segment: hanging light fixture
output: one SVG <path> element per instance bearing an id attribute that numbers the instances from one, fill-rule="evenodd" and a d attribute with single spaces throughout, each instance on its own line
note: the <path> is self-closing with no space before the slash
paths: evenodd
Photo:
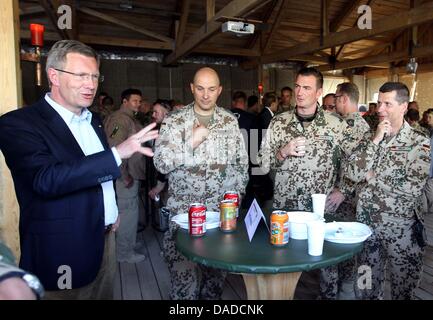
<path id="1" fill-rule="evenodd" d="M 31 44 L 35 47 L 35 51 L 37 59 L 36 66 L 36 85 L 40 87 L 41 85 L 42 87 L 42 69 L 40 61 L 41 53 L 40 48 L 43 47 L 44 37 L 43 39 L 44 31 L 45 29 L 43 25 L 39 24 L 30 24 L 31 38 Z"/>

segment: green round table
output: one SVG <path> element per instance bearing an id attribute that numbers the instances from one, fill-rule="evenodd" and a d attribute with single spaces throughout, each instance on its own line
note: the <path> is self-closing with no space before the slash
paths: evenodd
<path id="1" fill-rule="evenodd" d="M 246 286 L 248 299 L 292 299 L 300 276 L 302 272 L 337 264 L 352 257 L 362 249 L 364 243 L 348 244 L 338 244 L 325 241 L 322 255 L 317 257 L 308 255 L 308 247 L 307 240 L 298 240 L 290 239 L 288 244 L 283 247 L 277 247 L 270 244 L 268 231 L 263 222 L 260 223 L 251 242 L 250 243 L 248 237 L 243 219 L 238 219 L 238 229 L 232 233 L 223 233 L 218 228 L 207 231 L 203 237 L 196 238 L 189 235 L 188 230 L 181 229 L 177 232 L 176 245 L 179 251 L 190 260 L 206 266 L 222 269 L 232 273 L 241 273 Z"/>

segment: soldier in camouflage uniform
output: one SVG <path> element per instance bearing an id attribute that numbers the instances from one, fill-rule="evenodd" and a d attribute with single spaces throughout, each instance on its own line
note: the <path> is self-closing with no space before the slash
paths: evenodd
<path id="1" fill-rule="evenodd" d="M 430 162 L 430 141 L 411 128 L 403 119 L 409 99 L 409 92 L 406 86 L 401 83 L 387 82 L 380 88 L 378 102 L 379 122 L 376 132 L 361 142 L 350 158 L 345 174 L 356 183 L 361 182 L 357 206 L 357 220 L 370 226 L 373 232 L 372 236 L 368 238 L 364 244 L 364 248 L 359 258 L 359 264 L 369 266 L 372 271 L 371 287 L 366 286 L 358 280 L 357 292 L 362 298 L 371 299 L 383 299 L 384 269 L 387 263 L 390 274 L 392 299 L 411 299 L 414 291 L 419 282 L 423 263 L 423 249 L 418 240 L 418 234 L 415 230 L 421 218 L 416 216 L 415 209 L 428 177 Z"/>
<path id="2" fill-rule="evenodd" d="M 121 177 L 116 180 L 116 195 L 119 211 L 121 223 L 116 234 L 116 244 L 117 260 L 120 262 L 137 263 L 145 259 L 144 255 L 134 251 L 135 246 L 139 215 L 139 180 L 143 180 L 146 178 L 145 159 L 141 154 L 137 153 L 130 158 L 122 161 L 120 168 L 121 172 Z M 141 125 L 135 118 L 135 113 L 137 112 L 142 100 L 141 90 L 136 89 L 128 89 L 123 91 L 121 95 L 122 103 L 121 108 L 108 117 L 105 122 L 104 127 L 110 146 L 115 146 L 123 142 L 129 137 L 142 129 Z"/>
<path id="3" fill-rule="evenodd" d="M 295 94 L 297 105 L 295 111 L 288 111 L 275 116 L 272 120 L 267 131 L 266 136 L 262 142 L 258 160 L 265 172 L 274 169 L 275 175 L 273 207 L 288 210 L 312 210 L 312 204 L 311 195 L 315 193 L 329 194 L 333 189 L 340 164 L 341 153 L 345 148 L 346 140 L 350 138 L 350 129 L 345 121 L 334 113 L 326 113 L 318 106 L 317 101 L 322 93 L 323 78 L 320 72 L 312 68 L 305 68 L 299 72 L 296 79 Z"/>
<path id="4" fill-rule="evenodd" d="M 369 125 L 372 130 L 375 130 L 379 121 L 378 119 L 377 110 L 377 104 L 375 103 L 369 103 L 369 111 L 363 116 L 366 121 Z"/>
<path id="5" fill-rule="evenodd" d="M 360 142 L 370 131 L 370 127 L 358 111 L 359 90 L 355 84 L 347 82 L 338 85 L 335 96 L 336 100 L 336 110 L 343 118 L 352 129 L 348 152 L 350 155 Z M 354 258 L 335 265 L 321 269 L 320 290 L 322 299 L 337 299 L 339 290 L 345 291 L 345 294 L 353 292 L 353 275 L 355 263 Z M 340 171 L 336 186 L 332 192 L 327 198 L 326 207 L 326 212 L 334 212 L 339 221 L 355 221 L 356 217 L 355 182 L 344 178 L 342 170 L 345 165 L 344 163 Z M 342 162 L 347 161 L 347 157 L 343 157 Z"/>
<path id="6" fill-rule="evenodd" d="M 190 204 L 197 202 L 205 203 L 208 210 L 215 211 L 225 191 L 236 190 L 243 195 L 248 179 L 248 157 L 236 117 L 231 113 L 215 105 L 216 101 L 222 90 L 217 73 L 212 68 L 201 68 L 195 75 L 191 88 L 194 98 L 194 102 L 180 110 L 172 113 L 165 118 L 160 129 L 160 138 L 156 141 L 154 163 L 158 171 L 168 175 L 169 186 L 167 206 L 170 210 L 172 215 L 188 212 Z M 170 272 L 172 285 L 170 295 L 171 299 L 219 299 L 223 289 L 225 272 L 193 263 L 187 259 L 176 250 L 175 241 L 177 227 L 171 220 L 169 229 L 164 235 L 163 247 L 165 256 Z"/>

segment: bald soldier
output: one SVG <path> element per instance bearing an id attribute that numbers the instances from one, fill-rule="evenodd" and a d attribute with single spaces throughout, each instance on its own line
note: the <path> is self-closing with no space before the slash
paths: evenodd
<path id="1" fill-rule="evenodd" d="M 323 77 L 321 73 L 313 68 L 305 68 L 300 70 L 296 78 L 295 89 L 296 109 L 275 116 L 271 121 L 259 153 L 259 162 L 265 172 L 271 169 L 275 169 L 275 179 L 273 207 L 288 210 L 301 210 L 312 211 L 311 195 L 315 193 L 329 194 L 333 189 L 340 164 L 341 153 L 350 135 L 347 124 L 343 119 L 334 113 L 325 112 L 318 105 L 318 99 L 322 95 Z"/>
<path id="2" fill-rule="evenodd" d="M 409 90 L 404 84 L 397 82 L 387 82 L 379 89 L 378 106 L 379 123 L 375 132 L 367 136 L 359 145 L 349 159 L 346 174 L 353 182 L 362 183 L 359 191 L 356 215 L 358 221 L 370 226 L 373 233 L 366 241 L 359 260 L 359 264 L 371 268 L 371 287 L 358 282 L 358 294 L 365 299 L 383 299 L 384 274 L 385 264 L 390 274 L 392 299 L 411 299 L 420 279 L 423 262 L 423 242 L 420 234 L 422 225 L 421 218 L 416 215 L 416 208 L 429 174 L 430 160 L 430 140 L 412 128 L 403 118 L 409 101 Z"/>
<path id="3" fill-rule="evenodd" d="M 217 72 L 210 68 L 202 68 L 197 71 L 191 84 L 191 90 L 195 101 L 182 109 L 167 116 L 162 123 L 160 131 L 160 137 L 156 142 L 154 163 L 157 170 L 168 175 L 169 187 L 167 205 L 171 212 L 171 216 L 188 212 L 190 204 L 197 202 L 204 203 L 209 211 L 219 211 L 218 205 L 225 191 L 234 190 L 243 195 L 248 179 L 248 157 L 236 117 L 228 111 L 217 106 L 216 102 L 222 90 Z M 171 278 L 170 299 L 220 299 L 223 288 L 226 272 L 196 264 L 188 260 L 176 250 L 175 241 L 175 234 L 178 227 L 170 221 L 170 228 L 164 235 L 163 247 Z"/>

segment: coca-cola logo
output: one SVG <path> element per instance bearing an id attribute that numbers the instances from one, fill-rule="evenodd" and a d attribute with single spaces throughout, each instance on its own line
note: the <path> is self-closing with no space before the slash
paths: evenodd
<path id="1" fill-rule="evenodd" d="M 201 217 L 206 215 L 204 214 L 206 214 L 204 210 L 202 211 L 195 211 L 191 213 L 191 217 Z"/>

